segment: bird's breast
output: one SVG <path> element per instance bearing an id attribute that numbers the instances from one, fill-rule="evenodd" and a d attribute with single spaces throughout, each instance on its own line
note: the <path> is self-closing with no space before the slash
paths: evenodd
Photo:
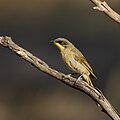
<path id="1" fill-rule="evenodd" d="M 89 74 L 87 69 L 78 61 L 76 61 L 76 59 L 74 57 L 74 53 L 71 51 L 63 51 L 65 52 L 61 52 L 62 58 L 64 62 L 67 66 L 68 68 L 77 73 L 81 73 L 79 74 L 85 73 Z"/>

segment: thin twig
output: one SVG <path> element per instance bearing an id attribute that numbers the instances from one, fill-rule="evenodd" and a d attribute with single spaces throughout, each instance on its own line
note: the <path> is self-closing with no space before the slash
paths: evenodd
<path id="1" fill-rule="evenodd" d="M 120 15 L 116 12 L 113 10 L 112 11 L 112 7 L 111 9 L 108 4 L 104 1 L 103 2 L 99 0 L 89 0 L 97 6 L 93 7 L 93 9 L 96 9 L 102 12 L 103 12 L 111 18 L 118 23 L 120 23 Z"/>
<path id="2" fill-rule="evenodd" d="M 56 70 L 49 67 L 45 62 L 40 59 L 36 57 L 32 54 L 26 50 L 14 43 L 10 37 L 0 37 L 0 44 L 5 47 L 9 48 L 11 50 L 19 56 L 21 57 L 26 61 L 30 63 L 34 66 L 41 71 L 43 71 L 45 73 L 50 75 L 51 76 L 52 76 L 58 80 L 59 80 L 64 83 L 73 88 L 83 92 L 87 94 L 90 97 L 96 102 L 98 102 L 96 103 L 100 105 L 99 106 L 102 110 L 104 112 L 112 119 L 115 120 L 120 120 L 119 114 L 116 111 L 113 107 L 105 97 L 102 92 L 98 91 L 94 88 L 90 87 L 87 83 L 81 80 L 82 81 L 77 81 L 77 79 L 72 77 L 69 77 L 63 73 L 60 72 Z"/>

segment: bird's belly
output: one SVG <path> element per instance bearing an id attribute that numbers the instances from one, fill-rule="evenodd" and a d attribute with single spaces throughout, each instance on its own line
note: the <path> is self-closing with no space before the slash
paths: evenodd
<path id="1" fill-rule="evenodd" d="M 66 59 L 65 63 L 66 63 L 69 68 L 73 71 L 77 73 L 82 74 L 84 73 L 89 75 L 89 71 L 80 63 L 73 59 Z"/>

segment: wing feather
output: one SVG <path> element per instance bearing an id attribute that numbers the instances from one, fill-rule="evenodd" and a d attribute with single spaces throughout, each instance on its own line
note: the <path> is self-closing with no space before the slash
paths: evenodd
<path id="1" fill-rule="evenodd" d="M 93 77 L 97 78 L 94 74 L 92 68 L 91 67 L 84 56 L 83 55 L 78 49 L 75 50 L 74 48 L 73 51 L 74 59 L 84 66 L 91 74 Z"/>

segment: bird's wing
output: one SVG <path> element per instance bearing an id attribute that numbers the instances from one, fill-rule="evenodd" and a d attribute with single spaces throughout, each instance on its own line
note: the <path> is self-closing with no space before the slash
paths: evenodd
<path id="1" fill-rule="evenodd" d="M 74 58 L 74 59 L 84 66 L 92 75 L 93 77 L 97 78 L 94 74 L 92 68 L 91 67 L 84 56 L 83 55 L 79 50 L 77 50 L 73 52 Z"/>

